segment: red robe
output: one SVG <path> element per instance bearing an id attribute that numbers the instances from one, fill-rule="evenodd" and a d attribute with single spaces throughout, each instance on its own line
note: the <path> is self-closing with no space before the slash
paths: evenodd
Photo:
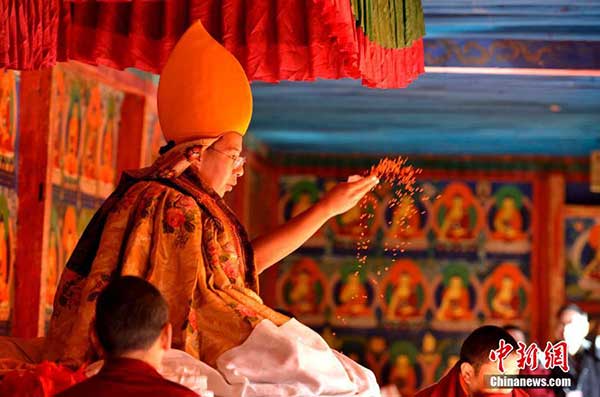
<path id="1" fill-rule="evenodd" d="M 462 387 L 460 379 L 460 367 L 457 363 L 440 381 L 418 392 L 414 397 L 469 397 L 467 391 Z M 507 394 L 486 394 L 485 397 L 528 397 L 528 394 L 524 391 L 520 389 L 513 389 L 511 393 Z"/>
<path id="2" fill-rule="evenodd" d="M 109 360 L 98 374 L 60 393 L 55 397 L 146 397 L 150 396 L 173 397 L 199 397 L 196 393 L 186 387 L 163 378 L 152 366 L 142 361 L 128 358 L 119 358 Z"/>

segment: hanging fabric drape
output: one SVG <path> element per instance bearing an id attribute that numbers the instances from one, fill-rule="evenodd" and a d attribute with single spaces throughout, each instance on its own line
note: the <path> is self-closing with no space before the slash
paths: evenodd
<path id="1" fill-rule="evenodd" d="M 49 67 L 60 61 L 73 60 L 120 69 L 131 67 L 154 73 L 160 72 L 177 40 L 194 20 L 201 19 L 208 31 L 239 59 L 250 79 L 271 82 L 283 80 L 308 81 L 316 79 L 360 78 L 366 86 L 384 88 L 405 87 L 423 72 L 423 15 L 420 0 L 218 0 L 126 1 L 0 0 L 0 67 L 27 70 Z"/>

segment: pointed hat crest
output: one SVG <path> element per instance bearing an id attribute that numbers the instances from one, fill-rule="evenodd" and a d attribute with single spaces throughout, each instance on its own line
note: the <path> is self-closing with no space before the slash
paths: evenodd
<path id="1" fill-rule="evenodd" d="M 236 132 L 243 136 L 249 125 L 252 113 L 252 96 L 249 83 L 243 68 L 234 56 L 210 36 L 198 20 L 186 31 L 174 48 L 161 74 L 157 96 L 159 120 L 166 139 L 179 143 L 201 138 L 215 138 L 227 132 Z"/>

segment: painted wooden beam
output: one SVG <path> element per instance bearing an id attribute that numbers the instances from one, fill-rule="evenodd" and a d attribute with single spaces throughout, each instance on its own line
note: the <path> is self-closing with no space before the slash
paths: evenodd
<path id="1" fill-rule="evenodd" d="M 307 83 L 282 82 L 278 85 L 253 84 L 254 112 L 249 137 L 274 151 L 304 153 L 356 153 L 422 155 L 432 154 L 439 155 L 498 155 L 502 154 L 525 155 L 586 156 L 597 147 L 600 141 L 600 77 L 574 76 L 575 70 L 564 76 L 542 76 L 540 72 L 557 73 L 556 69 L 535 69 L 536 75 L 515 75 L 530 69 L 504 68 L 484 68 L 486 73 L 497 71 L 510 71 L 509 75 L 460 73 L 465 67 L 456 67 L 456 73 L 427 73 L 405 90 L 373 90 L 360 87 L 360 83 L 348 80 Z"/>
<path id="2" fill-rule="evenodd" d="M 470 38 L 463 39 L 427 38 L 424 42 L 425 62 L 426 66 L 440 66 L 509 68 L 513 70 L 520 68 L 536 69 L 540 68 L 546 69 L 550 76 L 553 69 L 596 70 L 600 69 L 600 41 L 561 41 L 539 40 L 521 40 Z"/>

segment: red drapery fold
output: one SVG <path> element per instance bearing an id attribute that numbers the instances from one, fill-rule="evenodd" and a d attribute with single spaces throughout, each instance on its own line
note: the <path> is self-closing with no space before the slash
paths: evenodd
<path id="1" fill-rule="evenodd" d="M 159 74 L 172 48 L 191 22 L 200 18 L 209 32 L 239 59 L 250 79 L 272 82 L 283 80 L 305 81 L 320 78 L 361 78 L 364 84 L 371 87 L 394 88 L 406 86 L 423 72 L 423 42 L 419 39 L 409 47 L 398 49 L 384 48 L 371 40 L 356 25 L 349 0 L 196 0 L 105 2 L 98 1 L 72 2 L 64 0 L 1 0 L 0 17 L 0 66 L 24 70 L 48 67 L 59 61 L 74 60 L 121 69 L 132 67 Z"/>

